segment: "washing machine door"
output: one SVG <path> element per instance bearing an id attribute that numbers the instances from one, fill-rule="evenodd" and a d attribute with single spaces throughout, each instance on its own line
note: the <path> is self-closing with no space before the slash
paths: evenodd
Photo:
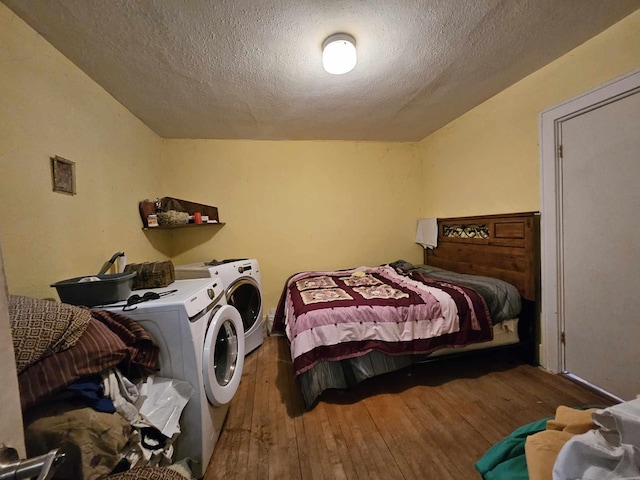
<path id="1" fill-rule="evenodd" d="M 239 386 L 243 368 L 245 351 L 242 319 L 237 309 L 229 305 L 217 306 L 213 311 L 206 333 L 202 360 L 205 392 L 208 400 L 213 406 L 221 406 L 231 401 Z"/>
<path id="2" fill-rule="evenodd" d="M 227 288 L 227 303 L 235 307 L 239 312 L 241 316 L 245 334 L 259 321 L 261 321 L 261 310 L 262 302 L 260 290 L 258 283 L 252 277 L 241 277 L 233 283 Z"/>

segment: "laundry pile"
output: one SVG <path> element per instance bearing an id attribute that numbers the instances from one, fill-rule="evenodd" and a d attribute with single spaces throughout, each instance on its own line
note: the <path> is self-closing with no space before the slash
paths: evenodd
<path id="1" fill-rule="evenodd" d="M 131 382 L 116 368 L 102 374 L 104 397 L 112 401 L 115 411 L 126 420 L 132 427 L 128 442 L 120 453 L 122 459 L 119 464 L 125 468 L 148 465 L 157 466 L 164 466 L 172 464 L 173 443 L 180 432 L 179 419 L 184 407 L 194 392 L 192 387 L 187 382 L 159 377 L 150 376 L 138 387 Z"/>
<path id="2" fill-rule="evenodd" d="M 519 428 L 491 448 L 476 464 L 476 468 L 485 480 L 604 480 L 640 479 L 640 398 L 603 409 L 575 409 L 564 406 L 557 407 L 555 418 L 542 419 Z"/>
<path id="3" fill-rule="evenodd" d="M 180 432 L 179 416 L 194 390 L 187 382 L 160 378 L 153 375 L 158 369 L 159 350 L 145 330 L 133 320 L 115 312 L 95 311 L 51 301 L 19 296 L 9 296 L 9 314 L 25 428 L 25 442 L 29 456 L 37 456 L 61 446 L 67 455 L 55 474 L 58 479 L 97 479 L 114 472 L 126 471 L 133 467 L 170 465 L 173 452 L 173 442 Z"/>

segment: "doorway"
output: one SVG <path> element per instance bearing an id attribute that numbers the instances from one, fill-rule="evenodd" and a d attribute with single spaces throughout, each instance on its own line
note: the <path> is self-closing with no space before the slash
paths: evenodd
<path id="1" fill-rule="evenodd" d="M 542 174 L 542 292 L 544 365 L 554 372 L 564 372 L 619 399 L 630 400 L 640 393 L 640 323 L 637 317 L 640 305 L 640 228 L 636 223 L 640 207 L 640 72 L 635 72 L 543 113 L 541 117 Z"/>

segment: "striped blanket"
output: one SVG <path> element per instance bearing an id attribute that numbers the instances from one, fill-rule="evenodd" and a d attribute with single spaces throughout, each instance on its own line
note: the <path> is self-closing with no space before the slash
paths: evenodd
<path id="1" fill-rule="evenodd" d="M 491 320 L 485 300 L 471 288 L 428 278 L 417 272 L 406 274 L 387 265 L 377 267 L 362 267 L 351 270 L 328 272 L 305 272 L 294 275 L 287 281 L 274 318 L 274 331 L 285 333 L 289 339 L 295 375 L 300 375 L 323 361 L 338 361 L 364 355 L 374 350 L 391 355 L 424 354 L 443 347 L 460 346 L 492 339 Z"/>

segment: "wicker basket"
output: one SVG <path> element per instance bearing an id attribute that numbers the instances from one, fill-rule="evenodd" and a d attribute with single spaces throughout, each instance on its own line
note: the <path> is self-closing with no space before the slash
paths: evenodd
<path id="1" fill-rule="evenodd" d="M 138 274 L 134 277 L 131 289 L 134 290 L 166 287 L 175 281 L 175 270 L 172 261 L 157 261 L 155 262 L 147 262 L 135 264 L 127 264 L 123 272 L 135 272 Z"/>
<path id="2" fill-rule="evenodd" d="M 189 219 L 189 214 L 186 212 L 180 212 L 173 210 L 169 210 L 171 211 L 157 213 L 158 221 L 159 225 L 173 226 L 187 224 Z"/>

